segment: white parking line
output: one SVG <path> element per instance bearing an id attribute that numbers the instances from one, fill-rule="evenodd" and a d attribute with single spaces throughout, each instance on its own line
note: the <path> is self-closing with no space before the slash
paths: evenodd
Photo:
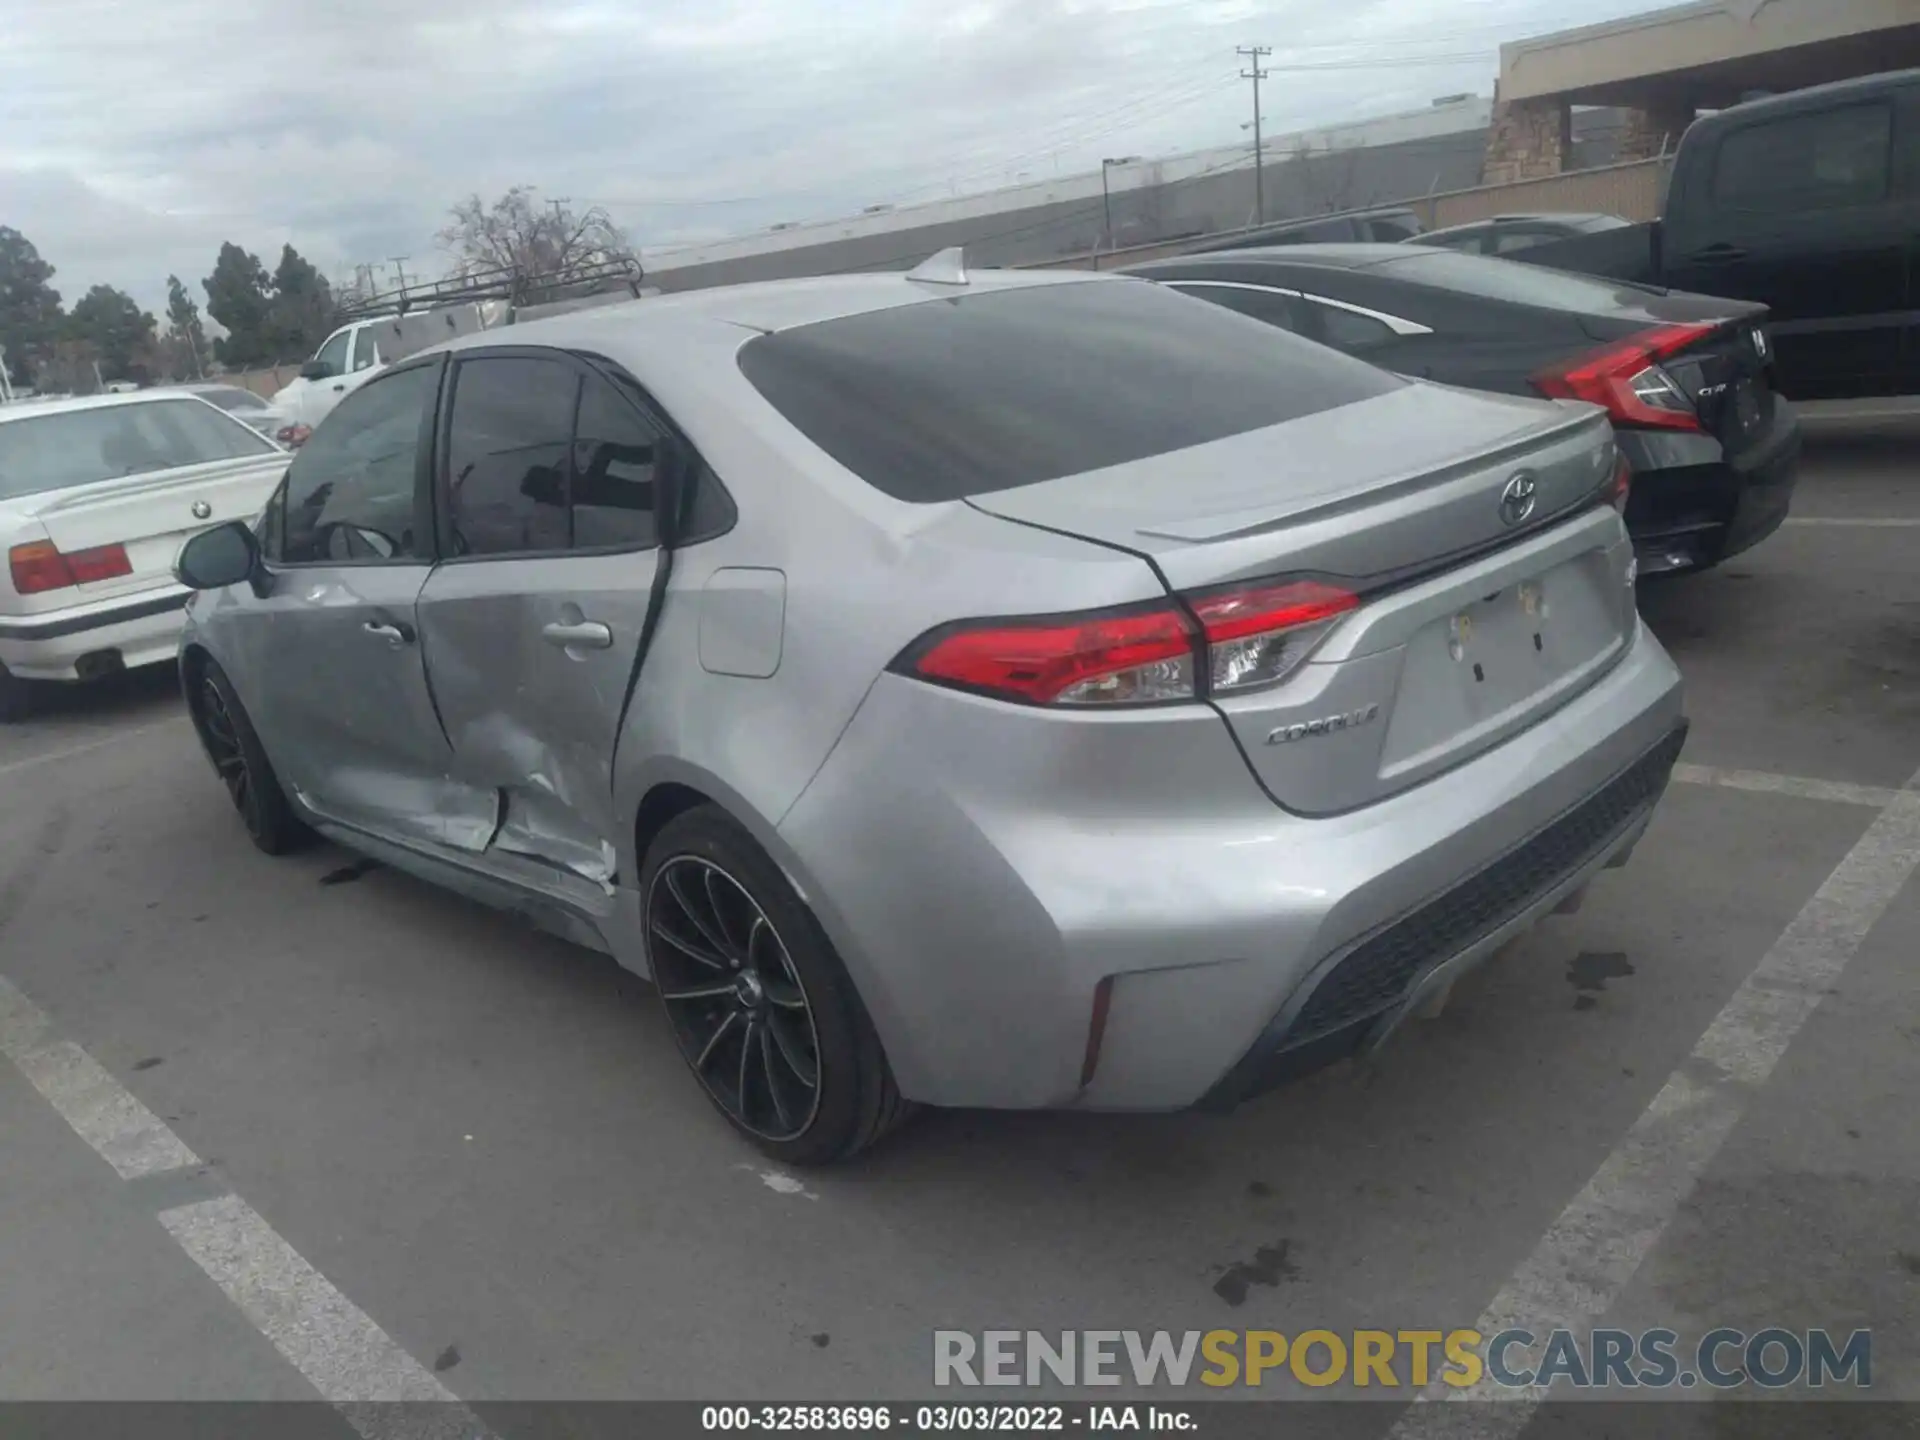
<path id="1" fill-rule="evenodd" d="M 81 756 L 115 745 L 125 740 L 185 723 L 186 716 L 175 716 L 165 720 L 127 729 L 117 730 L 101 739 L 0 764 L 0 777 Z"/>
<path id="2" fill-rule="evenodd" d="M 455 1395 L 279 1236 L 260 1215 L 236 1195 L 228 1194 L 163 1211 L 159 1223 L 269 1341 L 366 1440 L 485 1440 L 489 1433 Z M 201 1161 L 183 1141 L 78 1046 L 53 1037 L 49 1017 L 11 983 L 0 977 L 0 1054 L 5 1054 L 80 1136 L 126 1180 L 200 1166 Z M 400 1401 L 436 1403 L 398 1408 Z"/>
<path id="3" fill-rule="evenodd" d="M 1858 947 L 1920 865 L 1920 777 L 1918 773 L 1881 813 L 1722 1009 L 1684 1062 L 1479 1318 L 1476 1327 L 1487 1338 L 1509 1329 L 1526 1329 L 1542 1339 L 1556 1327 L 1585 1327 L 1611 1309 L 1800 1030 L 1843 971 Z M 1502 1390 L 1485 1380 L 1473 1389 L 1425 1391 L 1388 1434 L 1391 1440 L 1429 1440 L 1433 1437 L 1512 1440 L 1523 1432 L 1541 1397 L 1530 1391 Z M 1507 1401 L 1463 1407 L 1435 1400 Z"/>
<path id="4" fill-rule="evenodd" d="M 1920 527 L 1920 518 L 1895 518 L 1791 517 L 1784 523 L 1789 526 L 1844 528 L 1907 528 Z"/>
<path id="5" fill-rule="evenodd" d="M 1672 778 L 1677 783 L 1720 787 L 1760 793 L 1782 794 L 1801 798 L 1885 809 L 1900 792 L 1890 789 L 1762 772 L 1701 766 L 1682 763 L 1674 767 Z"/>

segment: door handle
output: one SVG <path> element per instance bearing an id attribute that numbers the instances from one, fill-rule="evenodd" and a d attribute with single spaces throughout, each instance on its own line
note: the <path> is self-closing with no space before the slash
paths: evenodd
<path id="1" fill-rule="evenodd" d="M 395 646 L 411 643 L 413 635 L 410 627 L 384 621 L 369 620 L 363 624 L 363 631 L 371 636 L 382 639 Z"/>
<path id="2" fill-rule="evenodd" d="M 1728 244 L 1718 243 L 1694 252 L 1687 257 L 1692 262 L 1704 264 L 1727 263 L 1746 259 L 1749 253 L 1743 248 Z"/>
<path id="3" fill-rule="evenodd" d="M 610 627 L 603 623 L 584 621 L 577 623 L 550 623 L 543 627 L 542 635 L 550 643 L 565 648 L 579 648 L 602 649 L 611 648 L 613 637 Z"/>

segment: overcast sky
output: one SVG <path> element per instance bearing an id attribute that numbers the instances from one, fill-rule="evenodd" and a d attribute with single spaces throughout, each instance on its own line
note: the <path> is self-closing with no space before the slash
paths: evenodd
<path id="1" fill-rule="evenodd" d="M 548 197 L 603 203 L 644 249 L 997 185 L 1098 166 L 1101 155 L 1162 153 L 1239 142 L 1252 107 L 1235 46 L 1274 46 L 1263 110 L 1274 133 L 1417 107 L 1446 92 L 1491 93 L 1500 41 L 1650 8 L 1638 0 L 746 0 L 0 0 L 0 222 L 22 230 L 58 269 L 55 283 L 69 303 L 94 283 L 112 283 L 159 310 L 170 270 L 186 279 L 198 300 L 221 240 L 235 240 L 272 264 L 288 241 L 331 276 L 405 255 L 409 275 L 445 268 L 433 237 L 455 199 L 527 182 Z"/>

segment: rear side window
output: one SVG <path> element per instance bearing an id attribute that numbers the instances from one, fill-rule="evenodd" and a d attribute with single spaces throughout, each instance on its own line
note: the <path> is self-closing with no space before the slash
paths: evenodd
<path id="1" fill-rule="evenodd" d="M 1715 202 L 1728 209 L 1761 212 L 1785 212 L 1842 208 L 1884 201 L 1889 190 L 1892 119 L 1889 105 L 1864 104 L 1826 111 L 1797 115 L 1736 130 L 1722 139 L 1715 163 L 1713 191 Z"/>
<path id="2" fill-rule="evenodd" d="M 1332 305 L 1308 300 L 1303 302 L 1319 331 L 1319 337 L 1328 345 L 1351 354 L 1361 354 L 1393 343 L 1397 337 L 1393 329 L 1381 321 Z"/>
<path id="3" fill-rule="evenodd" d="M 1284 329 L 1297 332 L 1302 329 L 1302 318 L 1297 308 L 1299 301 L 1276 290 L 1241 284 L 1197 282 L 1174 282 L 1172 287 L 1184 293 Z"/>
<path id="4" fill-rule="evenodd" d="M 484 556 L 565 551 L 569 543 L 566 485 L 569 448 L 580 377 L 562 361 L 517 357 L 463 360 L 456 373 L 448 447 L 448 507 L 454 555 Z"/>
<path id="5" fill-rule="evenodd" d="M 1418 233 L 1417 223 L 1410 218 L 1392 217 L 1377 217 L 1365 223 L 1373 240 L 1382 243 L 1397 243 L 1411 238 Z"/>
<path id="6" fill-rule="evenodd" d="M 797 429 L 862 480 L 895 499 L 918 503 L 946 502 L 1166 454 L 1364 400 L 1396 389 L 1407 382 L 1273 328 L 1247 325 L 1243 319 L 1146 281 L 1112 280 L 1025 287 L 931 301 L 827 321 L 756 338 L 741 348 L 739 364 L 748 381 Z"/>

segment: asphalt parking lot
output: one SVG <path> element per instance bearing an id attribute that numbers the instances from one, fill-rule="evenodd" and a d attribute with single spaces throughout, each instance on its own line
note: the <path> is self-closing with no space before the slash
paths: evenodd
<path id="1" fill-rule="evenodd" d="M 1632 865 L 1478 973 L 1371 1065 L 1335 1069 L 1219 1118 L 933 1113 L 852 1169 L 782 1175 L 734 1138 L 685 1076 L 647 987 L 601 959 L 327 847 L 280 862 L 253 851 L 195 745 L 167 676 L 137 676 L 0 734 L 0 1050 L 0 1355 L 0 1399 L 233 1399 L 454 1395 L 471 1404 L 550 1398 L 906 1399 L 929 1394 L 935 1329 L 1466 1328 L 1487 1317 L 1585 1319 L 1637 1328 L 1872 1327 L 1875 1394 L 1920 1401 L 1920 774 L 1920 419 L 1826 421 L 1814 427 L 1794 524 L 1715 574 L 1644 587 L 1642 609 L 1688 676 L 1693 730 L 1681 773 Z"/>

